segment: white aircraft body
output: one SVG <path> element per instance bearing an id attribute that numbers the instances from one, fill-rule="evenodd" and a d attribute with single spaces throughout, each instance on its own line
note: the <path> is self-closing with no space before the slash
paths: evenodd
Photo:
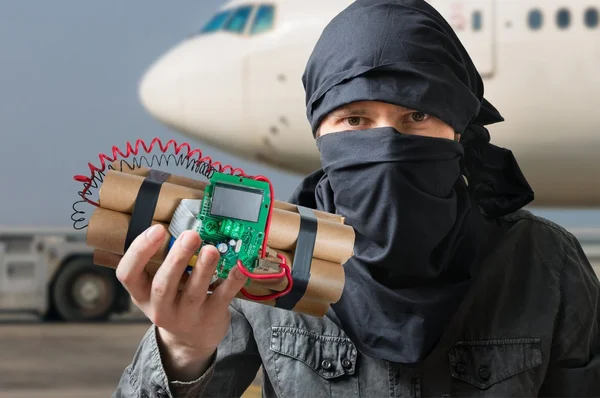
<path id="1" fill-rule="evenodd" d="M 429 0 L 431 4 L 448 20 L 471 55 L 486 83 L 485 96 L 501 113 L 507 121 L 489 127 L 494 144 L 511 149 L 536 193 L 535 206 L 570 207 L 600 207 L 600 108 L 600 59 L 600 0 L 539 1 L 521 0 Z M 146 73 L 140 84 L 140 97 L 144 106 L 153 117 L 174 129 L 227 152 L 292 172 L 309 173 L 320 166 L 319 155 L 305 114 L 305 98 L 301 78 L 307 60 L 324 27 L 338 13 L 350 4 L 352 0 L 272 0 L 264 3 L 237 0 L 226 3 L 201 31 L 188 37 L 157 60 Z"/>

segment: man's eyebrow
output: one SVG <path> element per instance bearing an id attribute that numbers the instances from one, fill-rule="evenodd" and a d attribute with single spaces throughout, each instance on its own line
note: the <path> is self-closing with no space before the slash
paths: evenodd
<path id="1" fill-rule="evenodd" d="M 366 108 L 351 107 L 349 106 L 347 107 L 343 107 L 336 110 L 332 112 L 331 116 L 338 118 L 343 118 L 351 116 L 367 116 L 372 114 L 372 111 Z"/>
<path id="2" fill-rule="evenodd" d="M 366 108 L 362 108 L 358 106 L 347 105 L 349 106 L 344 106 L 339 108 L 331 113 L 331 116 L 335 118 L 345 118 L 355 116 L 371 116 L 375 113 L 372 109 Z M 417 111 L 407 108 L 401 107 L 401 113 L 405 114 Z"/>

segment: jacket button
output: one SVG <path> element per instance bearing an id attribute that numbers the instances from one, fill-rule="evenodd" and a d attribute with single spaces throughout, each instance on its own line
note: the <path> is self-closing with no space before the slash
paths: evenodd
<path id="1" fill-rule="evenodd" d="M 348 369 L 352 367 L 352 362 L 350 360 L 346 359 L 345 358 L 342 362 L 342 366 L 346 369 Z"/>
<path id="2" fill-rule="evenodd" d="M 324 360 L 321 362 L 321 366 L 326 370 L 327 370 L 331 369 L 332 365 L 332 363 L 328 360 Z"/>
<path id="3" fill-rule="evenodd" d="M 466 366 L 464 362 L 460 362 L 455 365 L 455 369 L 457 373 L 464 373 L 466 370 Z"/>
<path id="4" fill-rule="evenodd" d="M 486 366 L 481 366 L 479 369 L 479 375 L 482 380 L 487 380 L 491 377 L 491 373 L 490 369 Z"/>
<path id="5" fill-rule="evenodd" d="M 159 398 L 167 398 L 168 396 L 168 395 L 165 390 L 159 387 L 156 388 L 156 393 Z"/>

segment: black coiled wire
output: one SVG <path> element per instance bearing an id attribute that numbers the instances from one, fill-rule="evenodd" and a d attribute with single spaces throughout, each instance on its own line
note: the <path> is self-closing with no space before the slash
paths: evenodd
<path id="1" fill-rule="evenodd" d="M 122 159 L 118 161 L 119 165 L 116 171 L 122 171 L 125 166 L 130 169 L 134 169 L 142 167 L 151 168 L 174 165 L 185 169 L 197 175 L 201 175 L 210 180 L 217 170 L 207 162 L 201 162 L 186 155 L 182 154 L 178 155 L 172 154 L 162 154 L 158 155 L 154 154 L 149 158 L 144 155 L 134 157 L 128 161 Z M 79 230 L 87 228 L 89 221 L 86 217 L 87 213 L 83 208 L 84 205 L 91 206 L 83 199 L 73 203 L 72 207 L 73 211 L 71 217 L 74 229 Z M 93 191 L 100 187 L 106 174 L 104 171 L 98 171 L 91 180 L 90 186 L 85 195 L 90 197 Z M 109 163 L 105 169 L 110 170 L 116 169 Z M 83 197 L 83 190 L 78 192 L 79 197 Z"/>

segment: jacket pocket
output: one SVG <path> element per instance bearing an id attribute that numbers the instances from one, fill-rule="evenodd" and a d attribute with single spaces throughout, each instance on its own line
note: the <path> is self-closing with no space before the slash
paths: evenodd
<path id="1" fill-rule="evenodd" d="M 306 365 L 313 371 L 325 379 L 335 378 L 344 375 L 349 375 L 354 374 L 356 364 L 357 352 L 355 347 L 349 338 L 345 337 L 323 335 L 304 329 L 288 327 L 272 327 L 271 342 L 271 350 L 280 354 L 294 359 L 300 361 Z"/>
<path id="2" fill-rule="evenodd" d="M 322 397 L 342 396 L 349 397 L 358 396 L 358 382 L 355 376 L 357 357 L 357 350 L 349 338 L 342 336 L 320 334 L 310 330 L 296 327 L 274 326 L 271 330 L 271 338 L 270 349 L 273 354 L 273 360 L 272 365 L 277 376 L 277 383 L 281 392 L 284 396 L 291 397 L 299 396 Z"/>
<path id="3" fill-rule="evenodd" d="M 542 364 L 541 340 L 536 338 L 514 338 L 512 339 L 457 341 L 449 353 L 449 357 L 451 373 L 454 378 L 462 381 L 482 390 L 492 389 L 496 392 L 508 393 L 512 394 L 522 392 L 527 393 L 535 389 L 537 375 L 525 372 Z"/>

